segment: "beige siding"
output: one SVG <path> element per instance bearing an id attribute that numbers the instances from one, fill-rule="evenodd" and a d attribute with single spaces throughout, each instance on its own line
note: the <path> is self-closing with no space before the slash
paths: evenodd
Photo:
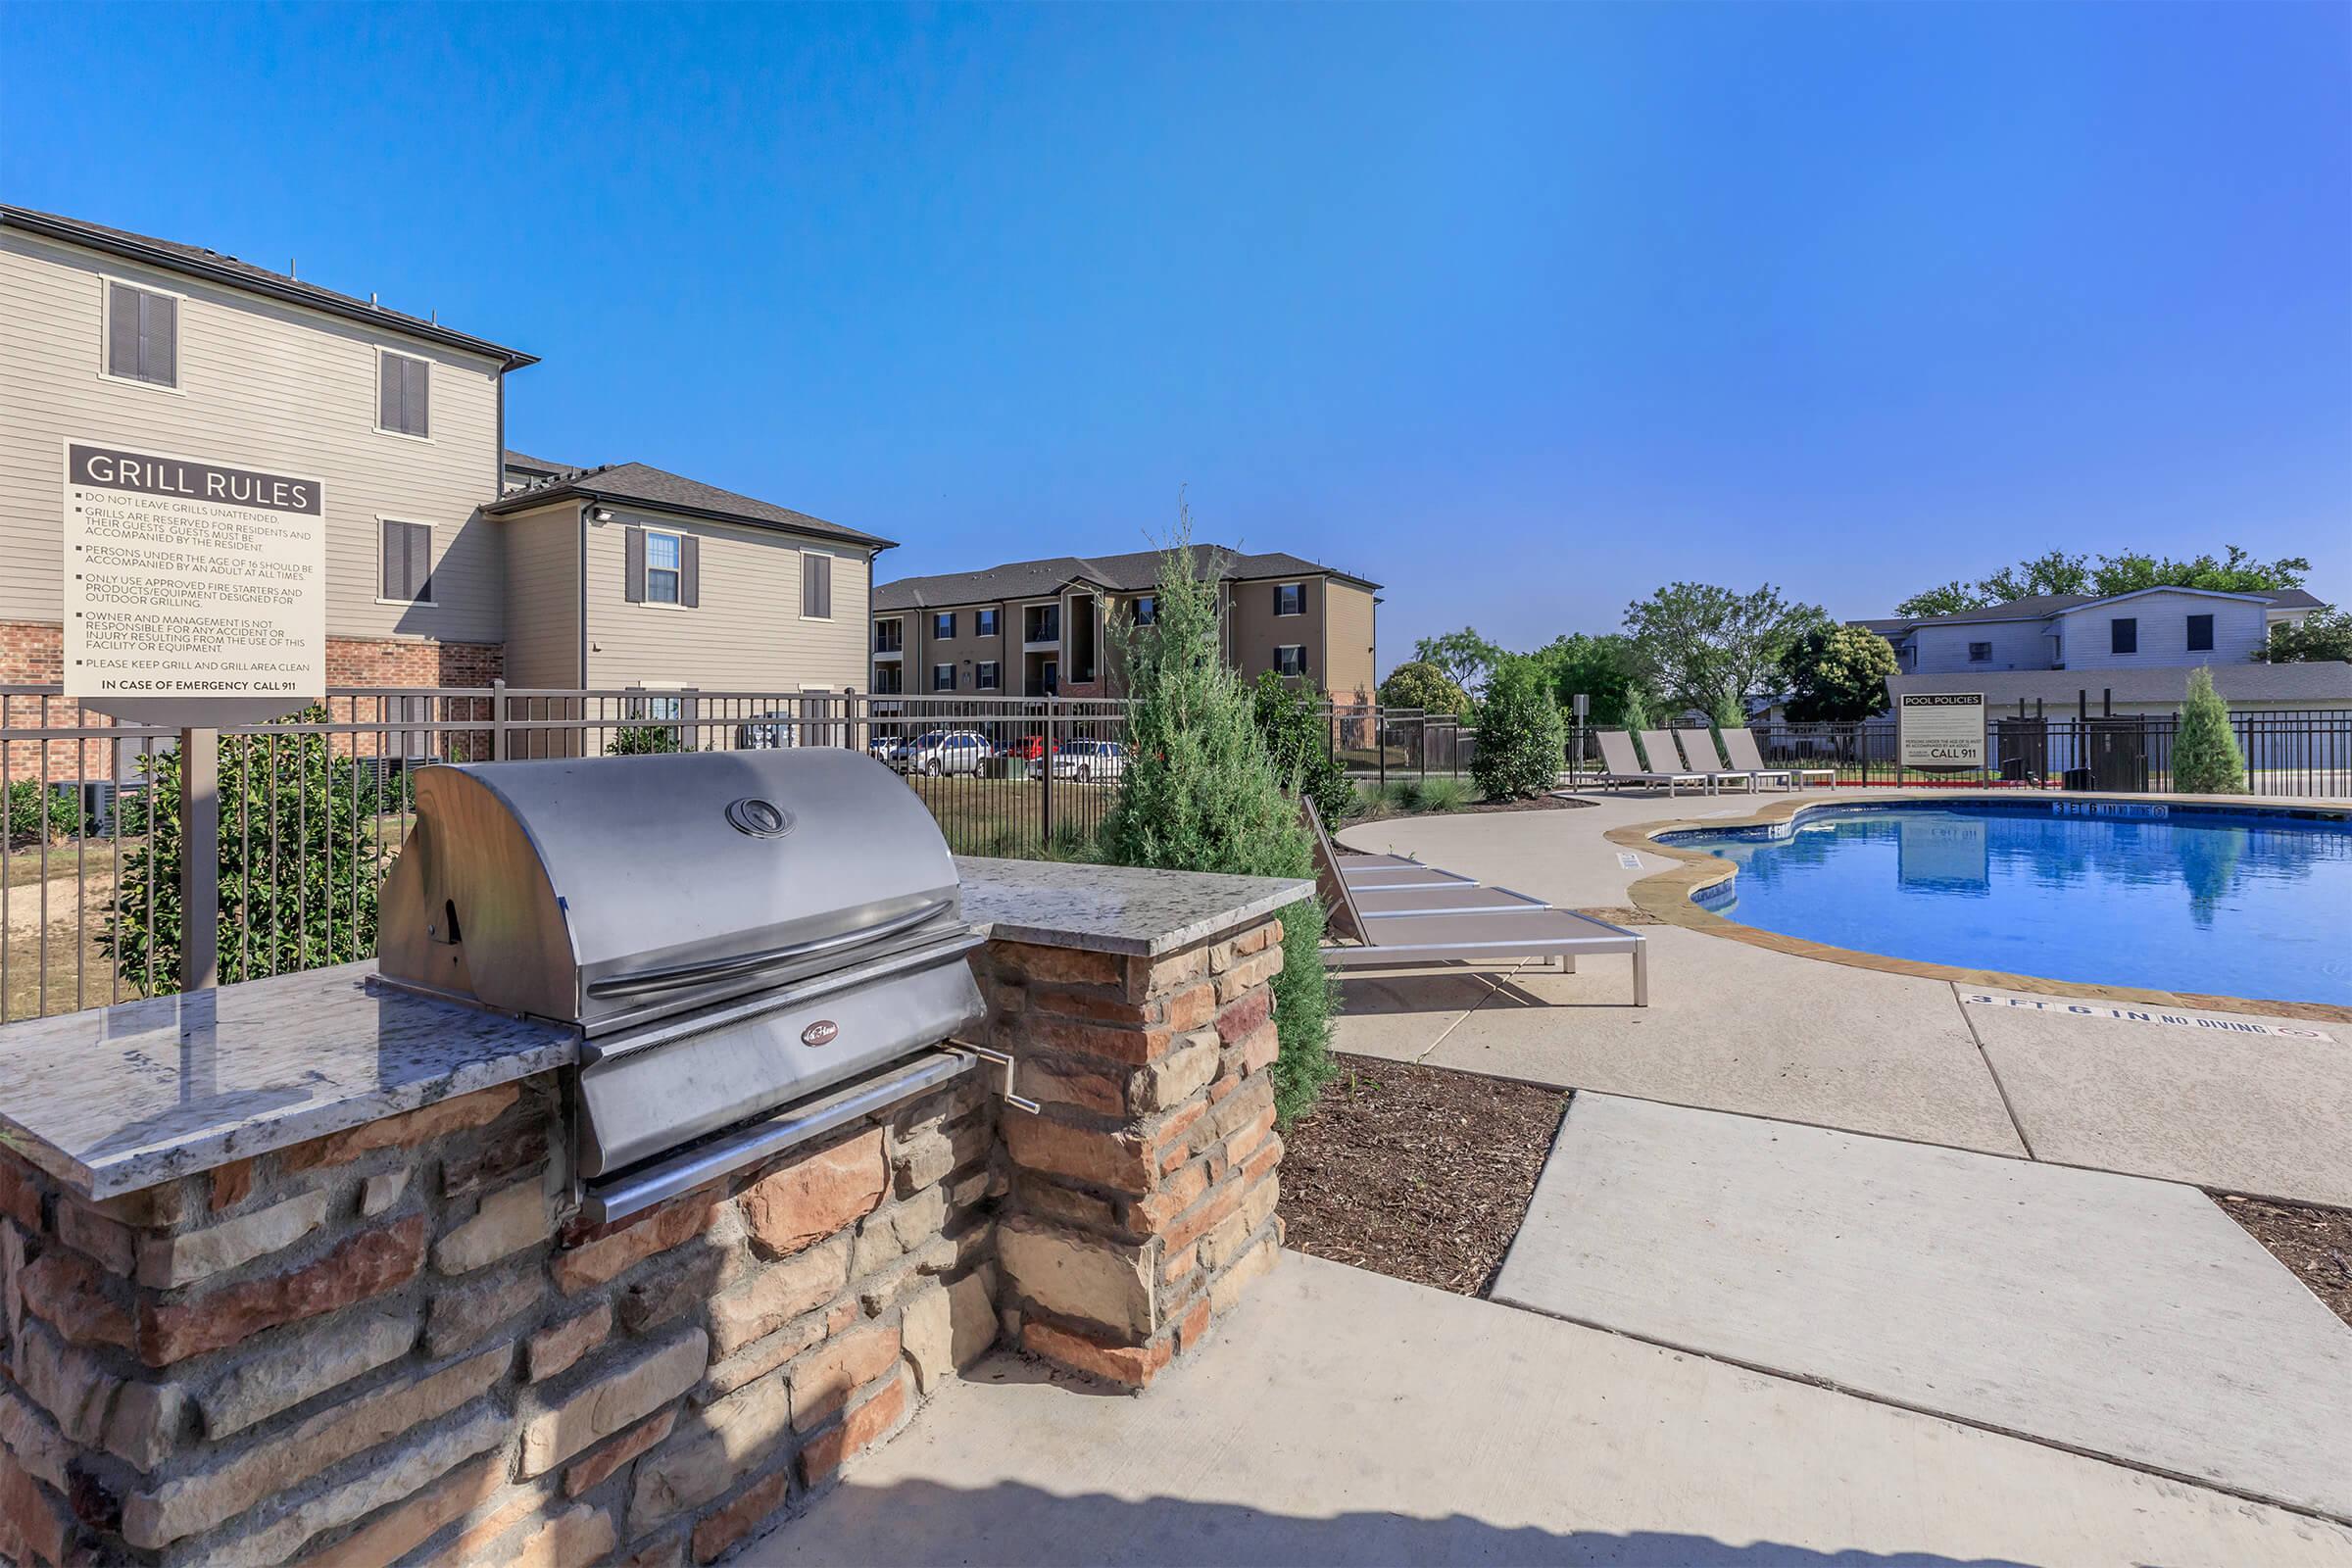
<path id="1" fill-rule="evenodd" d="M 317 477 L 323 482 L 327 538 L 330 635 L 493 641 L 504 638 L 502 551 L 492 523 L 475 515 L 476 505 L 498 494 L 498 374 L 496 364 L 335 318 L 9 229 L 0 231 L 0 535 L 15 569 L 0 575 L 0 619 L 58 620 L 63 446 L 70 437 Z M 179 297 L 177 391 L 103 376 L 103 285 L 109 277 Z M 435 607 L 378 605 L 378 519 L 386 516 L 433 525 Z M 378 345 L 431 362 L 429 441 L 380 433 L 375 428 Z"/>
<path id="2" fill-rule="evenodd" d="M 1315 676 L 1316 685 L 1342 700 L 1351 699 L 1359 688 L 1368 694 L 1375 688 L 1376 607 L 1374 593 L 1349 584 L 1327 580 L 1324 585 L 1326 653 L 1324 670 Z"/>
<path id="3" fill-rule="evenodd" d="M 590 520 L 586 527 L 588 683 L 597 689 L 652 684 L 721 690 L 786 693 L 816 684 L 838 691 L 865 688 L 870 566 L 863 551 L 762 529 L 680 518 L 615 506 L 603 506 L 612 521 Z M 694 535 L 700 542 L 700 606 L 693 610 L 626 601 L 626 526 L 631 524 Z M 800 614 L 803 550 L 828 553 L 834 558 L 831 618 L 808 620 Z"/>
<path id="4" fill-rule="evenodd" d="M 1277 647 L 1296 644 L 1305 648 L 1306 682 L 1320 690 L 1326 675 L 1320 664 L 1324 642 L 1323 627 L 1326 611 L 1326 581 L 1312 576 L 1293 579 L 1258 579 L 1231 582 L 1231 659 L 1244 679 L 1254 681 L 1261 672 L 1275 668 Z M 1279 616 L 1274 613 L 1275 588 L 1285 581 L 1302 585 L 1302 614 Z"/>
<path id="5" fill-rule="evenodd" d="M 508 637 L 505 663 L 506 680 L 514 688 L 577 688 L 580 684 L 580 507 L 575 503 L 564 503 L 537 512 L 506 515 L 494 523 L 505 543 Z"/>

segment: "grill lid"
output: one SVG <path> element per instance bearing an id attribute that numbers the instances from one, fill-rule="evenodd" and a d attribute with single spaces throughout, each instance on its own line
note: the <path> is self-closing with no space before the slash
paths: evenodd
<path id="1" fill-rule="evenodd" d="M 841 966 L 929 945 L 960 927 L 956 873 L 942 833 L 917 797 L 877 761 L 850 749 L 805 748 L 431 766 L 415 773 L 417 821 L 382 893 L 378 965 L 384 976 L 507 1010 L 575 1023 L 592 1036 L 806 979 Z"/>

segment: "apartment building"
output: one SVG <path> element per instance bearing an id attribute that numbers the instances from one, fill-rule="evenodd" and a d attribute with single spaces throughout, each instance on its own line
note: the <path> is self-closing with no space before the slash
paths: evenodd
<path id="1" fill-rule="evenodd" d="M 1899 672 L 1887 680 L 1891 693 L 1983 691 L 1995 706 L 2037 703 L 2071 709 L 2085 701 L 2121 711 L 2169 710 L 2182 700 L 2191 668 L 2209 667 L 2219 693 L 2235 708 L 2323 708 L 2352 705 L 2352 666 L 2336 663 L 2271 665 L 2252 662 L 2274 625 L 2298 622 L 2325 605 L 2303 589 L 2243 593 L 2156 586 L 2120 594 L 2040 596 L 1938 616 L 1855 621 L 1886 638 L 1895 651 Z"/>
<path id="2" fill-rule="evenodd" d="M 0 575 L 0 683 L 55 682 L 62 674 L 64 453 L 69 440 L 318 479 L 326 536 L 328 684 L 384 687 L 514 685 L 842 691 L 864 679 L 871 561 L 892 541 L 637 463 L 581 468 L 505 450 L 506 377 L 538 362 L 529 354 L 214 252 L 19 207 L 0 207 L 0 537 L 16 569 Z"/>
<path id="3" fill-rule="evenodd" d="M 1150 551 L 1089 558 L 1059 557 L 885 583 L 872 592 L 871 690 L 878 693 L 1089 697 L 1120 695 L 1112 648 L 1115 623 L 1152 624 L 1159 553 Z M 1342 704 L 1367 700 L 1375 685 L 1379 584 L 1286 553 L 1249 554 L 1218 545 L 1197 545 L 1194 552 L 1201 573 L 1216 581 L 1228 657 L 1247 680 L 1269 670 Z"/>

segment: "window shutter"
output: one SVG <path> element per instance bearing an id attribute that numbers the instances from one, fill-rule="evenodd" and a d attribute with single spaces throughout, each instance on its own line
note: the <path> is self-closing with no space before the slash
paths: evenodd
<path id="1" fill-rule="evenodd" d="M 389 430 L 398 428 L 402 401 L 401 390 L 401 361 L 395 356 L 379 352 L 379 408 L 377 421 L 379 427 Z"/>
<path id="2" fill-rule="evenodd" d="M 427 524 L 403 524 L 409 540 L 408 575 L 411 599 L 420 602 L 429 602 L 433 599 L 431 555 L 432 530 Z"/>
<path id="3" fill-rule="evenodd" d="M 830 593 L 832 561 L 829 556 L 815 553 L 804 553 L 804 593 L 803 615 L 808 618 L 830 618 L 832 613 Z"/>
<path id="4" fill-rule="evenodd" d="M 645 530 L 631 524 L 625 531 L 625 559 L 626 563 L 624 596 L 628 603 L 644 603 L 646 596 L 646 551 Z"/>
<path id="5" fill-rule="evenodd" d="M 429 370 L 426 362 L 411 360 L 403 362 L 404 368 L 400 429 L 407 433 L 422 437 L 429 435 Z"/>
<path id="6" fill-rule="evenodd" d="M 689 534 L 682 537 L 680 544 L 680 587 L 679 600 L 682 606 L 693 609 L 699 606 L 699 537 Z"/>
<path id="7" fill-rule="evenodd" d="M 388 600 L 397 600 L 403 597 L 406 578 L 405 553 L 406 547 L 403 527 L 400 523 L 388 522 L 382 525 L 381 540 L 381 575 L 380 596 Z"/>
<path id="8" fill-rule="evenodd" d="M 138 373 L 138 292 L 123 285 L 109 283 L 107 363 L 108 373 L 116 376 L 135 378 Z"/>
<path id="9" fill-rule="evenodd" d="M 140 351 L 141 374 L 147 379 L 168 385 L 176 385 L 175 326 L 176 322 L 176 301 L 165 296 L 140 294 Z"/>

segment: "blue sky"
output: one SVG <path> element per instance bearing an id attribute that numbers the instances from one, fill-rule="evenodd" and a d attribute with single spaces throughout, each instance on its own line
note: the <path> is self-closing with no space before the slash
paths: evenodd
<path id="1" fill-rule="evenodd" d="M 1671 578 L 1778 584 L 1841 615 L 1877 613 L 1913 589 L 2051 548 L 2308 554 L 2323 596 L 2352 599 L 2352 8 L 2121 5 L 859 9 L 8 7 L 0 11 L 0 198 L 223 250 L 527 349 L 546 361 L 510 381 L 512 443 L 569 462 L 643 460 L 902 540 L 884 576 L 1147 545 L 1189 495 L 1199 536 L 1309 555 L 1384 581 L 1383 667 L 1421 635 L 1470 622 L 1511 646 L 1616 625 L 1626 601 Z"/>

